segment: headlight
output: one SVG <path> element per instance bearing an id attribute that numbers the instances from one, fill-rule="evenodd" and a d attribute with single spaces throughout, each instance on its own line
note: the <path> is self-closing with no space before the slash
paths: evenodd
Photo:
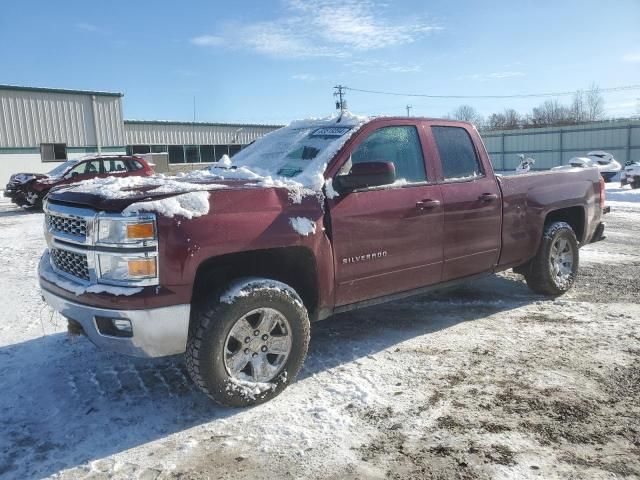
<path id="1" fill-rule="evenodd" d="M 145 216 L 128 218 L 129 217 L 115 218 L 99 218 L 97 228 L 97 242 L 104 244 L 131 244 L 142 243 L 156 239 L 156 227 L 155 216 L 146 214 Z"/>
<path id="2" fill-rule="evenodd" d="M 99 215 L 95 226 L 94 237 L 98 248 L 96 252 L 95 263 L 97 278 L 99 283 L 126 286 L 140 286 L 157 285 L 158 281 L 157 246 L 157 227 L 155 214 L 144 214 L 132 217 L 104 214 Z M 110 247 L 108 252 L 100 250 L 100 246 Z"/>
<path id="3" fill-rule="evenodd" d="M 114 282 L 125 284 L 130 283 L 135 283 L 140 280 L 152 279 L 157 277 L 157 260 L 155 256 L 146 256 L 119 254 L 110 254 L 98 253 L 99 275 L 100 279 L 103 283 Z"/>

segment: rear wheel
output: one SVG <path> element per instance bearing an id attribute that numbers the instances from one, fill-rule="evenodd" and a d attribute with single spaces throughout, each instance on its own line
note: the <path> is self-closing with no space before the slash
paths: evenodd
<path id="1" fill-rule="evenodd" d="M 630 183 L 632 189 L 636 189 L 640 188 L 640 182 L 638 181 Z"/>
<path id="2" fill-rule="evenodd" d="M 578 243 L 574 231 L 567 222 L 555 222 L 549 224 L 545 227 L 543 237 L 537 254 L 531 261 L 524 274 L 528 285 L 534 292 L 547 295 L 562 295 L 571 288 L 576 278 L 579 264 L 579 254 Z"/>
<path id="3" fill-rule="evenodd" d="M 293 382 L 303 363 L 308 347 L 310 326 L 307 312 L 296 292 L 285 284 L 273 280 L 252 278 L 236 281 L 222 297 L 215 296 L 195 307 L 186 353 L 187 368 L 194 382 L 207 394 L 218 403 L 236 407 L 262 403 L 278 395 L 289 383 Z"/>

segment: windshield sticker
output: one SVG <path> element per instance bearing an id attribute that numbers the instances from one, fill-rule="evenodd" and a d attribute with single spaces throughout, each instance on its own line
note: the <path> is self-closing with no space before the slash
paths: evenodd
<path id="1" fill-rule="evenodd" d="M 323 127 L 315 130 L 309 135 L 312 137 L 339 137 L 351 130 L 351 127 Z"/>
<path id="2" fill-rule="evenodd" d="M 286 166 L 278 170 L 277 174 L 286 177 L 294 177 L 303 171 L 302 170 L 301 168 L 290 167 L 286 167 Z"/>

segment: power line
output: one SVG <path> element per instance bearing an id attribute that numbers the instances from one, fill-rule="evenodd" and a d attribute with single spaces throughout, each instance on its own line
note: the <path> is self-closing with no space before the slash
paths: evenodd
<path id="1" fill-rule="evenodd" d="M 569 91 L 544 93 L 526 94 L 502 95 L 438 95 L 414 93 L 407 93 L 380 91 L 355 88 L 343 86 L 342 89 L 357 92 L 394 96 L 417 97 L 444 99 L 497 99 L 520 98 L 537 98 L 546 97 L 567 96 L 576 94 L 579 91 Z M 597 91 L 601 93 L 608 92 L 616 92 L 623 91 L 640 90 L 640 85 L 629 85 L 623 86 L 590 90 L 582 90 L 583 93 L 587 93 Z"/>

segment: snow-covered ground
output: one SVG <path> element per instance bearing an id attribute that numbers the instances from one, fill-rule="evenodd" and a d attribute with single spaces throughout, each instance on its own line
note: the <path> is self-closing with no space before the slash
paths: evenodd
<path id="1" fill-rule="evenodd" d="M 41 214 L 21 211 L 0 198 L 0 287 L 3 311 L 0 327 L 0 478 L 305 478 L 633 478 L 640 474 L 640 190 L 608 184 L 608 239 L 582 249 L 580 277 L 573 291 L 556 301 L 532 294 L 518 275 L 507 273 L 452 290 L 341 315 L 314 325 L 308 359 L 298 381 L 273 401 L 255 408 L 239 410 L 218 407 L 198 392 L 188 378 L 180 357 L 157 360 L 134 359 L 97 351 L 85 338 L 67 338 L 64 321 L 41 302 L 34 271 L 44 246 Z"/>

